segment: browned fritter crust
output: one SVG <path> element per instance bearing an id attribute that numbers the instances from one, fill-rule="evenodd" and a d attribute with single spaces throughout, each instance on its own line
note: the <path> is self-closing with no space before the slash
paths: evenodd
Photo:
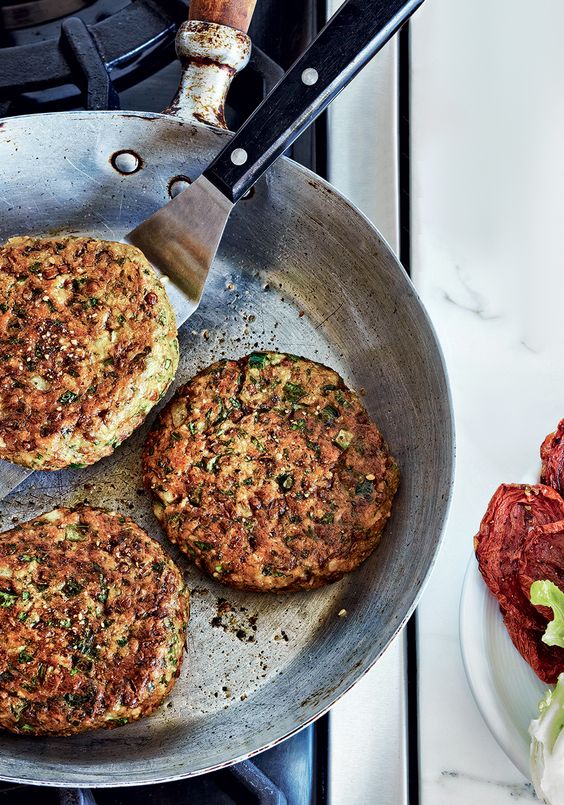
<path id="1" fill-rule="evenodd" d="M 355 393 L 349 390 L 336 372 L 320 364 L 299 357 L 274 353 L 255 353 L 240 360 L 220 361 L 197 375 L 179 391 L 159 417 L 147 440 L 143 456 L 144 482 L 155 498 L 155 511 L 169 536 L 200 568 L 229 586 L 256 591 L 312 589 L 337 580 L 362 563 L 377 546 L 399 482 L 399 471 L 380 434 Z"/>
<path id="2" fill-rule="evenodd" d="M 190 602 L 180 571 L 159 545 L 128 517 L 98 509 L 83 507 L 75 510 L 59 508 L 0 535 L 0 727 L 17 733 L 41 735 L 68 735 L 93 729 L 115 727 L 152 713 L 169 693 L 180 671 Z"/>
<path id="3" fill-rule="evenodd" d="M 133 246 L 85 238 L 48 238 L 18 237 L 0 247 L 0 457 L 32 468 L 53 469 L 93 463 L 112 452 L 143 420 L 168 387 L 177 369 L 178 357 L 175 317 L 165 291 L 143 254 Z"/>

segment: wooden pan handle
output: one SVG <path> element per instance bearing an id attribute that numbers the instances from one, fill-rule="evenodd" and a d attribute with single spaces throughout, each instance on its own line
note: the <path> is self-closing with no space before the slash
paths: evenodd
<path id="1" fill-rule="evenodd" d="M 252 19 L 257 0 L 190 0 L 189 19 L 226 25 L 247 33 Z"/>

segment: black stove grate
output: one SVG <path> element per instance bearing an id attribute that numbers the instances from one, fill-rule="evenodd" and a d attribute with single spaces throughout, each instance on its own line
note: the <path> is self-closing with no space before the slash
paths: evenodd
<path id="1" fill-rule="evenodd" d="M 3 106 L 2 115 L 41 110 L 41 96 L 30 97 L 29 93 L 62 87 L 60 92 L 42 99 L 49 110 L 55 107 L 75 108 L 79 106 L 91 110 L 120 108 L 118 91 L 141 81 L 153 72 L 174 59 L 174 36 L 179 25 L 187 16 L 187 6 L 179 0 L 157 4 L 149 0 L 137 0 L 98 22 L 87 24 L 79 15 L 62 20 L 58 37 L 47 34 L 47 38 L 20 44 L 11 44 L 0 49 L 0 102 Z M 255 46 L 245 80 L 249 100 L 257 102 L 281 77 L 283 70 L 259 48 Z"/>
<path id="2" fill-rule="evenodd" d="M 326 793 L 327 730 L 325 718 L 282 743 L 248 761 L 203 776 L 148 786 L 117 788 L 78 789 L 50 788 L 0 782 L 0 805 L 113 805 L 323 805 L 327 802 Z"/>
<path id="3" fill-rule="evenodd" d="M 188 3 L 184 0 L 52 0 L 0 0 L 0 117 L 74 109 L 110 109 L 125 108 L 159 112 L 168 105 L 175 93 L 179 75 L 174 48 L 174 37 L 179 24 L 187 18 Z M 244 121 L 305 47 L 324 20 L 324 3 L 320 0 L 260 0 L 250 31 L 253 47 L 250 64 L 234 80 L 226 112 L 229 125 L 234 130 Z M 323 176 L 326 171 L 326 125 L 322 118 L 292 148 L 290 156 Z M 78 10 L 73 16 L 36 22 L 47 7 L 69 8 Z M 15 25 L 14 19 L 29 23 L 26 28 Z"/>
<path id="4" fill-rule="evenodd" d="M 60 36 L 52 36 L 52 26 L 38 27 L 36 37 L 20 45 L 19 38 L 11 36 L 0 51 L 0 97 L 5 101 L 17 101 L 23 93 L 69 85 L 83 91 L 89 76 L 97 73 L 102 66 L 107 73 L 136 63 L 136 70 L 124 71 L 123 80 L 140 81 L 139 68 L 154 70 L 168 48 L 172 49 L 176 29 L 186 16 L 186 6 L 180 2 L 169 2 L 158 5 L 148 0 L 136 0 L 115 13 L 100 11 L 101 20 L 89 24 L 81 17 L 67 18 L 58 25 Z M 97 105 L 87 108 L 107 108 L 101 95 L 96 99 Z M 170 53 L 165 56 L 169 62 L 174 56 Z"/>

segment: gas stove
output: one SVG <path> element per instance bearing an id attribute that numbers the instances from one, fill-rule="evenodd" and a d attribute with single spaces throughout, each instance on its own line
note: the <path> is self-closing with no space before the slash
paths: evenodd
<path id="1" fill-rule="evenodd" d="M 36 0 L 20 3 L 13 0 L 0 0 L 0 117 L 72 109 L 135 109 L 160 112 L 169 104 L 178 86 L 180 68 L 175 56 L 174 41 L 177 28 L 187 17 L 187 3 L 182 0 L 132 0 Z M 283 3 L 266 0 L 257 8 L 250 32 L 254 44 L 249 66 L 233 81 L 226 116 L 230 128 L 235 129 L 244 121 L 308 43 L 325 18 L 318 0 L 287 0 Z M 326 170 L 326 152 L 322 122 L 305 134 L 294 147 L 292 156 L 322 175 Z"/>
<path id="2" fill-rule="evenodd" d="M 65 802 L 69 805 L 128 805 L 132 803 L 235 805 L 242 803 L 306 805 L 361 805 L 372 802 L 382 805 L 404 805 L 408 800 L 408 742 L 416 727 L 407 714 L 416 712 L 408 692 L 408 658 L 413 657 L 414 637 L 400 636 L 373 670 L 326 716 L 281 744 L 244 763 L 201 777 L 156 786 L 88 791 L 47 789 L 0 783 L 0 804 Z M 176 92 L 180 73 L 173 46 L 176 29 L 187 17 L 187 1 L 173 0 L 0 0 L 0 117 L 75 109 L 126 109 L 160 111 L 168 105 Z M 324 116 L 295 143 L 288 155 L 334 183 L 373 219 L 394 249 L 400 246 L 400 215 L 398 42 L 391 43 Z M 250 64 L 233 81 L 225 113 L 230 129 L 236 129 L 264 97 L 340 3 L 336 0 L 259 0 L 249 35 L 254 43 Z M 416 785 L 416 762 L 412 763 L 412 790 Z"/>

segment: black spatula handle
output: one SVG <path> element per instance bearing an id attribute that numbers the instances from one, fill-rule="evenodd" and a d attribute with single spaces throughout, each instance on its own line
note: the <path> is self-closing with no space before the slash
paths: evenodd
<path id="1" fill-rule="evenodd" d="M 313 42 L 232 139 L 205 172 L 205 176 L 226 196 L 235 202 L 243 196 L 264 172 L 316 118 L 374 55 L 382 48 L 416 9 L 422 4 L 423 0 L 348 0 L 340 8 Z"/>

